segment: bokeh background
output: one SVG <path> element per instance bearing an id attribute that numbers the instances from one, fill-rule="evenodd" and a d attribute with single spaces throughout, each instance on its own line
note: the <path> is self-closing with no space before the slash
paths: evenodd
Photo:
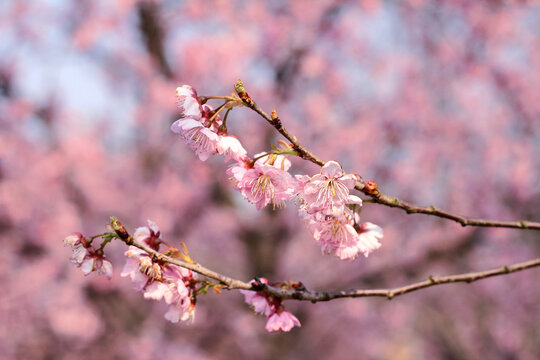
<path id="1" fill-rule="evenodd" d="M 76 230 L 91 235 L 103 232 L 111 214 L 120 218 L 131 231 L 152 218 L 170 243 L 185 242 L 196 260 L 220 272 L 245 280 L 261 275 L 273 281 L 295 279 L 314 289 L 393 287 L 439 275 L 481 270 L 539 257 L 540 233 L 532 231 L 470 228 L 426 215 L 406 215 L 403 211 L 366 203 L 362 217 L 384 228 L 383 248 L 350 264 L 322 254 L 297 215 L 294 203 L 281 211 L 257 211 L 234 192 L 224 172 L 227 166 L 220 157 L 202 163 L 168 127 L 178 116 L 174 96 L 177 85 L 190 84 L 202 95 L 228 95 L 237 79 L 243 79 L 251 96 L 268 111 L 275 107 L 289 130 L 324 160 L 338 160 L 347 170 L 376 181 L 384 192 L 421 205 L 434 205 L 467 216 L 512 220 L 540 220 L 540 7 L 534 1 L 413 1 L 207 0 L 174 1 L 98 0 L 4 0 L 0 2 L 0 350 L 1 359 L 300 359 L 540 359 L 540 283 L 537 269 L 469 284 L 448 285 L 419 291 L 390 301 L 372 298 L 343 300 L 315 304 L 288 301 L 285 306 L 302 321 L 302 327 L 285 334 L 265 333 L 265 319 L 250 312 L 238 291 L 199 297 L 194 324 L 172 324 L 163 319 L 166 305 L 144 300 L 119 273 L 124 261 L 122 244 L 114 243 L 106 248 L 116 267 L 112 281 L 93 275 L 86 277 L 69 263 L 70 250 L 62 246 L 62 238 Z M 250 154 L 265 150 L 278 138 L 262 119 L 246 109 L 232 111 L 228 130 L 240 138 Z M 315 174 L 317 166 L 293 159 L 293 173 Z"/>

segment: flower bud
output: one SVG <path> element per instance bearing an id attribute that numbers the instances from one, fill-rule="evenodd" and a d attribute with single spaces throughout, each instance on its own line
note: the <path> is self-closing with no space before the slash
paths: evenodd
<path id="1" fill-rule="evenodd" d="M 377 188 L 379 188 L 378 187 L 377 183 L 371 180 L 369 180 L 365 182 L 364 192 L 370 195 L 377 195 L 379 192 Z"/>

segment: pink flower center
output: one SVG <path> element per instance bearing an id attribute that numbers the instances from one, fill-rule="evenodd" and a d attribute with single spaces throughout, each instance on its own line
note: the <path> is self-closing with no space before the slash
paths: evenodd
<path id="1" fill-rule="evenodd" d="M 194 127 L 196 128 L 189 129 L 185 134 L 185 138 L 192 141 L 197 147 L 203 150 L 209 151 L 213 151 L 213 146 L 211 141 L 208 136 L 205 135 L 202 131 L 203 127 Z"/>
<path id="2" fill-rule="evenodd" d="M 252 180 L 249 184 L 251 188 L 251 194 L 254 198 L 258 199 L 265 198 L 273 198 L 274 194 L 274 186 L 271 181 L 271 179 L 268 175 L 262 174 L 257 178 Z"/>
<path id="3" fill-rule="evenodd" d="M 338 244 L 342 244 L 346 241 L 349 234 L 346 230 L 342 223 L 337 219 L 333 219 L 332 221 L 331 230 L 333 235 L 332 237 L 334 241 Z"/>
<path id="4" fill-rule="evenodd" d="M 330 179 L 325 182 L 321 182 L 319 185 L 319 190 L 317 198 L 318 203 L 322 202 L 324 203 L 327 201 L 333 205 L 334 201 L 340 202 L 344 201 L 347 197 L 349 192 L 346 186 L 335 179 Z M 337 197 L 337 199 L 333 198 Z"/>

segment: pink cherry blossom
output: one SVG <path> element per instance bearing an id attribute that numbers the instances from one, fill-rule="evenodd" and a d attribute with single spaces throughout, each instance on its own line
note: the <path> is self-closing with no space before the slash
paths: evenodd
<path id="1" fill-rule="evenodd" d="M 87 255 L 79 266 L 85 276 L 89 274 L 94 271 L 101 275 L 105 275 L 108 279 L 112 279 L 112 273 L 113 269 L 112 262 L 103 255 L 94 251 L 89 251 Z"/>
<path id="2" fill-rule="evenodd" d="M 255 312 L 265 315 L 267 318 L 266 330 L 270 332 L 279 331 L 290 331 L 295 326 L 301 326 L 297 318 L 293 315 L 285 310 L 281 299 L 275 298 L 264 293 L 246 290 L 239 290 L 245 296 L 245 302 L 251 306 Z M 266 278 L 260 278 L 259 281 L 265 284 L 269 284 Z"/>
<path id="3" fill-rule="evenodd" d="M 272 305 L 268 302 L 267 295 L 253 291 L 245 290 L 239 290 L 244 296 L 246 303 L 251 306 L 256 313 L 263 314 L 267 316 L 271 315 L 273 312 Z M 265 283 L 268 283 L 266 279 L 262 278 L 260 280 Z"/>
<path id="4" fill-rule="evenodd" d="M 261 156 L 253 165 L 245 160 L 227 170 L 236 189 L 240 191 L 248 201 L 255 204 L 257 209 L 259 210 L 270 204 L 278 208 L 283 206 L 285 201 L 289 200 L 294 196 L 297 191 L 297 181 L 286 171 L 290 166 L 290 161 L 283 156 L 279 155 Z M 256 157 L 262 155 L 257 153 Z"/>
<path id="5" fill-rule="evenodd" d="M 170 306 L 168 311 L 164 314 L 165 319 L 173 323 L 176 323 L 180 321 L 189 321 L 189 320 L 193 321 L 195 313 L 194 309 L 194 304 L 186 301 L 185 303 L 181 303 L 176 306 Z M 187 303 L 187 306 L 182 305 Z"/>
<path id="6" fill-rule="evenodd" d="M 98 273 L 98 274 L 106 276 L 109 280 L 112 278 L 113 268 L 112 262 L 104 256 L 96 259 L 95 269 Z"/>
<path id="7" fill-rule="evenodd" d="M 140 243 L 144 243 L 154 249 L 157 249 L 161 240 L 161 233 L 157 225 L 151 220 L 147 220 L 148 226 L 139 227 L 135 231 L 133 236 L 135 241 Z"/>
<path id="8" fill-rule="evenodd" d="M 327 216 L 323 219 L 319 220 L 311 219 L 308 226 L 313 234 L 314 238 L 321 247 L 321 251 L 324 253 L 330 253 L 340 248 L 353 246 L 356 242 L 357 233 L 349 216 L 342 216 L 338 217 L 334 216 Z"/>
<path id="9" fill-rule="evenodd" d="M 251 169 L 251 165 L 249 159 L 244 161 L 240 161 L 235 165 L 228 168 L 226 172 L 233 185 L 234 189 L 241 191 L 241 182 L 244 177 L 246 172 Z"/>
<path id="10" fill-rule="evenodd" d="M 320 212 L 334 212 L 338 209 L 342 208 L 347 202 L 349 194 L 349 189 L 353 189 L 358 176 L 354 174 L 349 174 L 345 175 L 339 163 L 332 161 L 328 161 L 322 168 L 320 174 L 316 174 L 308 181 L 303 184 L 303 190 L 299 195 L 306 207 L 307 213 Z"/>
<path id="11" fill-rule="evenodd" d="M 195 306 L 192 300 L 192 286 L 193 275 L 191 271 L 171 264 L 162 264 L 154 262 L 148 253 L 134 246 L 130 246 L 128 250 L 125 254 L 128 258 L 121 274 L 124 277 L 130 277 L 136 291 L 143 291 L 144 298 L 158 301 L 163 299 L 169 305 L 169 309 L 165 316 L 166 319 L 173 322 L 183 321 L 193 319 Z M 135 241 L 144 243 L 158 250 L 161 240 L 161 234 L 159 229 L 156 224 L 148 219 L 148 226 L 140 227 L 136 229 L 134 236 Z"/>
<path id="12" fill-rule="evenodd" d="M 267 164 L 260 164 L 256 162 L 253 168 L 245 172 L 238 185 L 242 193 L 247 200 L 255 205 L 258 210 L 262 209 L 269 204 L 273 204 L 276 207 L 282 207 L 285 201 L 289 200 L 294 196 L 295 184 L 294 180 L 288 172 Z"/>
<path id="13" fill-rule="evenodd" d="M 343 260 L 355 260 L 361 252 L 366 258 L 369 254 L 369 253 L 379 248 L 381 245 L 378 240 L 382 238 L 383 234 L 382 229 L 377 225 L 370 223 L 365 223 L 360 226 L 360 228 L 353 238 L 350 239 L 351 241 L 341 243 L 336 249 L 336 256 Z"/>
<path id="14" fill-rule="evenodd" d="M 180 110 L 181 118 L 187 117 L 189 116 L 197 119 L 201 118 L 203 113 L 203 109 L 199 100 L 195 89 L 188 85 L 184 85 L 177 88 L 176 91 L 178 106 Z"/>
<path id="15" fill-rule="evenodd" d="M 112 278 L 112 274 L 113 268 L 112 263 L 109 259 L 105 257 L 101 249 L 94 249 L 89 241 L 87 241 L 81 233 L 75 233 L 64 238 L 64 245 L 72 246 L 72 252 L 71 261 L 73 265 L 81 269 L 84 275 L 86 276 L 95 271 L 99 274 L 107 276 L 108 280 Z"/>
<path id="16" fill-rule="evenodd" d="M 144 251 L 131 245 L 124 254 L 128 258 L 121 273 L 121 277 L 128 277 L 132 280 L 135 291 L 142 291 L 148 283 L 157 277 L 157 278 L 162 277 L 158 273 L 160 265 L 152 263 L 150 255 Z M 150 260 L 151 265 L 148 265 L 148 260 Z M 146 276 L 151 273 L 152 277 Z"/>
<path id="17" fill-rule="evenodd" d="M 379 248 L 381 245 L 379 241 L 383 236 L 383 230 L 378 226 L 372 223 L 366 222 L 361 225 L 358 233 L 358 246 L 361 252 L 367 257 L 369 253 Z"/>
<path id="18" fill-rule="evenodd" d="M 122 277 L 130 277 L 136 291 L 143 291 L 144 298 L 158 301 L 163 299 L 169 305 L 169 309 L 165 316 L 166 319 L 172 322 L 185 321 L 193 318 L 195 305 L 192 301 L 192 291 L 195 285 L 193 281 L 193 275 L 191 271 L 171 264 L 163 264 L 158 262 L 154 262 L 150 254 L 134 246 L 130 246 L 125 254 L 128 258 L 121 274 Z M 161 241 L 161 234 L 159 229 L 155 223 L 148 219 L 148 226 L 140 227 L 136 229 L 134 236 L 135 242 L 142 242 L 152 247 L 158 252 Z"/>
<path id="19" fill-rule="evenodd" d="M 291 330 L 295 326 L 301 327 L 301 325 L 298 319 L 294 315 L 289 312 L 282 310 L 281 312 L 275 313 L 268 318 L 267 323 L 265 329 L 269 332 L 282 331 L 287 332 Z"/>
<path id="20" fill-rule="evenodd" d="M 188 145 L 197 155 L 201 161 L 208 160 L 209 156 L 217 153 L 217 146 L 220 138 L 218 134 L 206 127 L 200 122 L 193 118 L 187 118 L 178 120 L 171 125 L 171 130 L 176 133 L 180 134 L 185 140 Z"/>
<path id="21" fill-rule="evenodd" d="M 163 281 L 168 287 L 169 291 L 163 296 L 166 303 L 170 305 L 168 311 L 165 315 L 166 319 L 174 323 L 181 321 L 193 320 L 194 316 L 195 305 L 192 299 L 192 290 L 189 286 L 193 278 L 192 271 L 172 265 L 168 265 L 165 270 L 165 275 Z"/>
<path id="22" fill-rule="evenodd" d="M 219 132 L 217 131 L 220 125 L 222 125 L 222 120 L 220 116 L 218 115 L 214 116 L 214 108 L 208 104 L 204 104 L 203 106 L 202 104 L 202 115 L 201 122 L 206 122 L 207 127 L 209 125 L 209 121 L 213 116 L 212 123 L 210 124 L 210 128 L 214 131 Z"/>
<path id="23" fill-rule="evenodd" d="M 247 156 L 247 152 L 242 146 L 240 142 L 237 138 L 233 136 L 226 135 L 220 137 L 217 146 L 217 152 L 222 155 L 224 155 L 227 161 L 231 159 L 231 158 L 239 162 L 245 160 Z"/>
<path id="24" fill-rule="evenodd" d="M 74 233 L 64 238 L 64 246 L 68 246 L 68 245 L 72 247 L 81 243 L 84 239 L 83 235 L 81 233 L 77 232 Z"/>
<path id="25" fill-rule="evenodd" d="M 255 158 L 257 158 L 255 164 L 265 164 L 273 166 L 278 169 L 285 170 L 283 171 L 288 171 L 291 166 L 290 160 L 288 160 L 286 156 L 282 155 L 270 154 L 263 156 L 266 153 L 259 153 L 254 155 Z"/>
<path id="26" fill-rule="evenodd" d="M 112 279 L 112 268 L 113 270 L 112 262 L 101 253 L 91 248 L 87 252 L 85 257 L 83 258 L 82 262 L 78 263 L 73 262 L 75 266 L 80 268 L 85 276 L 89 274 L 94 271 L 101 275 L 105 275 L 108 279 Z"/>
<path id="27" fill-rule="evenodd" d="M 367 257 L 370 252 L 378 249 L 381 245 L 378 241 L 382 236 L 382 229 L 376 225 L 371 223 L 364 223 L 358 228 L 359 215 L 345 206 L 340 213 L 335 213 L 332 215 L 326 215 L 320 212 L 309 214 L 301 208 L 300 213 L 308 222 L 308 226 L 318 244 L 321 246 L 321 252 L 328 254 L 333 252 L 342 260 L 355 260 L 361 252 Z M 361 199 L 353 195 L 349 195 L 346 205 L 362 205 Z"/>

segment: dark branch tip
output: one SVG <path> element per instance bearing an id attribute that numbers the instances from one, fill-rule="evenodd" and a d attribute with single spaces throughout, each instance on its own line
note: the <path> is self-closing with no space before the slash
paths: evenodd
<path id="1" fill-rule="evenodd" d="M 259 278 L 254 278 L 251 283 L 253 290 L 258 292 L 263 291 L 266 287 L 267 285 Z"/>

